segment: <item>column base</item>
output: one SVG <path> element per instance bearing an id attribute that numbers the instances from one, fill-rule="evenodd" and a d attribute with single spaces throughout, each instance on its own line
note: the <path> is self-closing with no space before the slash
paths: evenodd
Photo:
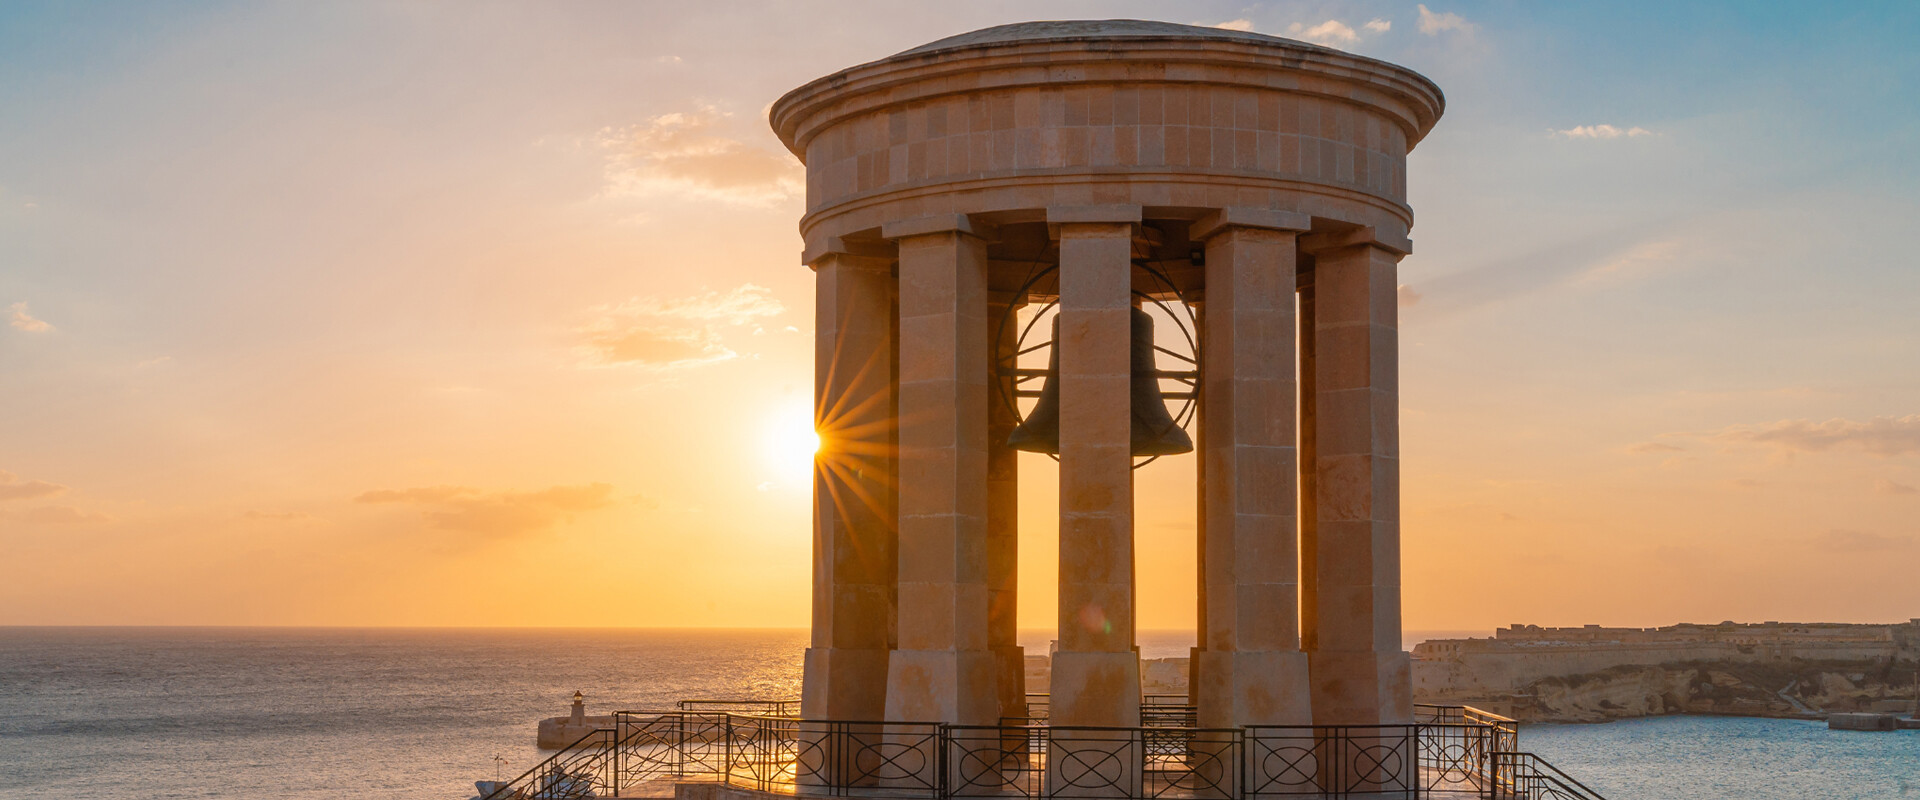
<path id="1" fill-rule="evenodd" d="M 1141 695 L 1138 652 L 1059 652 L 1053 656 L 1050 692 L 1050 720 L 1046 785 L 1048 793 L 1056 797 L 1141 797 L 1142 777 L 1136 765 L 1145 763 L 1144 741 L 1126 731 L 1070 730 L 1075 726 L 1139 727 Z"/>
<path id="2" fill-rule="evenodd" d="M 1192 693 L 1197 699 L 1199 726 L 1211 728 L 1234 728 L 1252 725 L 1308 725 L 1314 722 L 1314 702 L 1307 654 L 1296 651 L 1269 651 L 1235 652 L 1204 651 L 1200 655 L 1198 673 L 1202 679 Z"/>
<path id="3" fill-rule="evenodd" d="M 997 666 L 996 687 L 999 698 L 999 716 L 1013 724 L 1020 724 L 1028 714 L 1026 700 L 1024 648 L 1017 646 L 991 648 Z"/>
<path id="4" fill-rule="evenodd" d="M 885 696 L 874 690 L 888 680 L 890 651 L 884 649 L 842 648 L 807 648 L 804 657 L 801 715 L 810 719 L 878 720 L 885 717 Z"/>
<path id="5" fill-rule="evenodd" d="M 1187 675 L 1187 687 L 1188 703 L 1197 707 L 1200 703 L 1200 687 L 1204 679 L 1202 667 L 1202 663 L 1208 650 L 1203 646 L 1190 647 Z M 1201 637 L 1204 642 L 1204 631 Z"/>
<path id="6" fill-rule="evenodd" d="M 1050 724 L 1062 726 L 1103 726 L 1136 727 L 1140 725 L 1141 688 L 1139 658 L 1136 652 L 1079 652 L 1059 651 L 1052 658 L 1050 690 Z"/>
<path id="7" fill-rule="evenodd" d="M 1319 651 L 1308 654 L 1312 689 L 1311 704 L 1313 725 L 1334 725 L 1408 724 L 1412 722 L 1412 696 L 1410 656 L 1407 652 L 1339 652 Z"/>
<path id="8" fill-rule="evenodd" d="M 938 722 L 974 725 L 997 724 L 999 715 L 999 697 L 996 690 L 998 665 L 995 653 L 987 650 L 896 650 L 890 658 L 886 675 L 885 719 L 891 721 Z"/>
<path id="9" fill-rule="evenodd" d="M 805 652 L 801 707 L 802 718 L 813 720 L 878 720 L 885 717 L 885 696 L 875 689 L 887 680 L 890 651 L 881 649 L 810 648 Z M 875 778 L 850 765 L 846 754 L 866 751 L 879 741 L 880 732 L 871 730 L 832 731 L 829 726 L 802 723 L 796 734 L 799 755 L 795 763 L 796 781 L 804 786 L 875 786 Z"/>

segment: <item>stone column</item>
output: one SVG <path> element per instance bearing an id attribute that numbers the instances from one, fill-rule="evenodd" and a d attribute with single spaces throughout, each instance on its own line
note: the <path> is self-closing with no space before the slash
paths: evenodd
<path id="1" fill-rule="evenodd" d="M 1317 457 L 1315 445 L 1317 422 L 1316 407 L 1315 308 L 1311 257 L 1300 253 L 1298 266 L 1297 349 L 1299 363 L 1297 373 L 1300 412 L 1298 420 L 1299 506 L 1301 629 L 1302 650 L 1310 653 L 1318 649 L 1317 524 Z"/>
<path id="2" fill-rule="evenodd" d="M 1205 502 L 1207 479 L 1205 456 L 1207 449 L 1204 414 L 1196 414 L 1192 434 L 1195 449 L 1196 577 L 1196 640 L 1190 651 L 1187 673 L 1187 703 L 1197 707 L 1200 702 L 1200 688 L 1204 681 L 1202 666 L 1207 649 L 1206 632 L 1209 628 L 1208 612 L 1207 541 L 1207 511 Z M 1195 299 L 1190 302 L 1198 338 L 1203 344 L 1207 322 L 1203 288 L 1188 294 Z M 1203 382 L 1196 380 L 1193 390 L 1198 404 L 1205 406 L 1205 389 Z"/>
<path id="3" fill-rule="evenodd" d="M 1050 713 L 1054 725 L 1139 726 L 1140 685 L 1134 626 L 1130 373 L 1132 237 L 1142 213 L 1140 207 L 1050 207 L 1047 221 L 1058 226 L 1060 291 L 1058 336 L 1060 403 L 1059 647 L 1052 666 Z"/>
<path id="4" fill-rule="evenodd" d="M 1046 785 L 1053 796 L 1139 797 L 1143 757 L 1138 739 L 1124 732 L 1062 731 L 1060 726 L 1140 726 L 1140 670 L 1135 635 L 1130 379 L 1132 251 L 1134 230 L 1143 217 L 1139 206 L 1048 208 L 1048 223 L 1057 226 L 1059 241 L 1058 381 L 1060 397 L 1059 647 L 1053 658 L 1050 691 L 1051 725 Z"/>
<path id="5" fill-rule="evenodd" d="M 999 342 L 989 366 L 987 512 L 987 561 L 989 592 L 988 642 L 997 662 L 997 685 L 1000 718 L 1022 718 L 1026 716 L 1024 651 L 1018 644 L 1018 452 L 1005 444 L 1019 423 L 1012 407 L 1015 386 L 1011 376 L 999 378 L 995 365 L 1012 363 L 1018 348 L 1017 324 L 998 337 L 1001 321 L 1025 305 L 1025 298 L 993 296 L 988 303 L 988 343 Z"/>
<path id="6" fill-rule="evenodd" d="M 1312 720 L 1307 656 L 1299 648 L 1296 520 L 1297 485 L 1294 322 L 1295 236 L 1310 225 L 1306 215 L 1253 208 L 1227 208 L 1199 221 L 1192 229 L 1192 239 L 1205 242 L 1206 313 L 1202 330 L 1203 505 L 1206 621 L 1197 705 L 1201 727 L 1310 724 Z"/>
<path id="7" fill-rule="evenodd" d="M 1315 515 L 1315 649 L 1310 653 L 1315 724 L 1408 723 L 1412 717 L 1409 655 L 1401 650 L 1396 268 L 1406 246 L 1377 241 L 1371 229 L 1307 238 L 1304 245 L 1314 253 Z"/>
<path id="8" fill-rule="evenodd" d="M 885 683 L 894 635 L 895 580 L 897 570 L 894 280 L 892 258 L 830 251 L 812 261 L 816 277 L 816 351 L 815 424 L 822 440 L 814 468 L 814 554 L 812 636 L 804 661 L 802 715 L 817 719 L 879 719 L 885 714 L 884 699 L 874 688 Z"/>
<path id="9" fill-rule="evenodd" d="M 951 215 L 886 224 L 881 232 L 899 246 L 899 502 L 898 647 L 889 662 L 885 717 L 890 720 L 983 724 L 997 723 L 996 665 L 988 638 L 987 497 L 988 356 L 986 247 L 964 216 Z"/>

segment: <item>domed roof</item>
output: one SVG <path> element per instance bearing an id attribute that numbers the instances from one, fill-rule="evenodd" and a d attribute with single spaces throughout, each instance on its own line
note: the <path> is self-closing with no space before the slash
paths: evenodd
<path id="1" fill-rule="evenodd" d="M 1278 44 L 1322 50 L 1326 48 L 1298 41 L 1251 32 L 1147 20 L 1114 19 L 1110 20 L 1061 20 L 1024 22 L 990 27 L 937 40 L 902 52 L 899 57 L 962 47 L 1054 40 L 1135 38 L 1188 38 L 1236 41 L 1254 44 Z"/>

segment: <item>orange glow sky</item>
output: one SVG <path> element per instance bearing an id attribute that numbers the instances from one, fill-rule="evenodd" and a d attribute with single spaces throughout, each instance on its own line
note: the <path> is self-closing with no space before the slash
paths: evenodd
<path id="1" fill-rule="evenodd" d="M 1751 4 L 1612 12 L 1490 3 L 984 3 L 199 5 L 0 10 L 0 399 L 0 624 L 612 626 L 804 626 L 808 617 L 812 276 L 798 261 L 801 170 L 765 127 L 765 106 L 803 81 L 964 30 L 1035 17 L 1129 16 L 1238 27 L 1317 41 L 1420 69 L 1448 92 L 1448 114 L 1411 159 L 1417 253 L 1402 264 L 1405 625 L 1413 629 L 1483 629 L 1509 623 L 1646 625 L 1729 619 L 1880 621 L 1920 617 L 1920 282 L 1911 240 L 1920 209 L 1920 63 L 1912 8 L 1856 6 L 1849 17 Z M 1141 627 L 1185 628 L 1193 621 L 1192 465 L 1168 458 L 1139 474 Z M 1022 624 L 1054 623 L 1050 462 L 1025 461 Z"/>

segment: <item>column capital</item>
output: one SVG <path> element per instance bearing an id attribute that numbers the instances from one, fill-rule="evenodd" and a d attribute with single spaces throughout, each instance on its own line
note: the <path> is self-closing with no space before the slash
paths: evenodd
<path id="1" fill-rule="evenodd" d="M 1299 245 L 1302 252 L 1313 254 L 1352 247 L 1372 247 L 1387 251 L 1399 257 L 1412 253 L 1412 244 L 1409 238 L 1401 235 L 1382 234 L 1373 226 L 1358 226 L 1347 230 L 1308 234 L 1300 238 Z"/>
<path id="2" fill-rule="evenodd" d="M 893 261 L 897 255 L 897 250 L 891 242 L 866 239 L 850 240 L 834 235 L 817 244 L 811 244 L 802 251 L 801 261 L 816 272 L 825 259 L 839 257 L 849 266 L 877 269 L 891 269 Z"/>
<path id="3" fill-rule="evenodd" d="M 986 226 L 976 224 L 966 214 L 939 214 L 887 222 L 882 225 L 881 238 L 895 241 L 918 236 L 944 234 L 963 234 L 985 239 L 989 230 Z"/>
<path id="4" fill-rule="evenodd" d="M 1133 236 L 1143 219 L 1143 209 L 1140 205 L 1113 204 L 1111 205 L 1051 206 L 1045 210 L 1050 239 L 1059 240 L 1065 232 L 1072 231 L 1073 235 L 1113 236 Z"/>
<path id="5" fill-rule="evenodd" d="M 1046 220 L 1049 225 L 1057 225 L 1079 223 L 1138 224 L 1144 219 L 1142 206 L 1130 204 L 1105 204 L 1101 205 L 1052 206 L 1046 207 Z"/>
<path id="6" fill-rule="evenodd" d="M 1237 228 L 1266 230 L 1286 232 L 1305 232 L 1311 228 L 1311 216 L 1290 211 L 1252 207 L 1237 206 L 1220 208 L 1192 223 L 1189 228 L 1189 238 L 1194 241 L 1204 241 L 1229 230 Z"/>

